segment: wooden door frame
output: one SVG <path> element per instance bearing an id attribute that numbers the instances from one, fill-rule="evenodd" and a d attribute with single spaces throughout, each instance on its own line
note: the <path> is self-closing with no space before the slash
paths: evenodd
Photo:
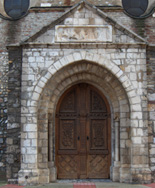
<path id="1" fill-rule="evenodd" d="M 84 82 L 80 82 L 82 83 L 78 83 L 65 90 L 64 92 L 60 97 L 56 106 L 55 120 L 55 163 L 57 170 L 56 178 L 58 174 L 58 158 L 57 160 L 58 156 L 57 154 L 58 148 L 58 140 L 59 134 L 58 129 L 59 131 L 57 124 L 58 126 L 58 118 L 56 116 L 58 114 L 60 107 L 61 104 L 63 100 L 67 93 L 68 93 L 75 87 L 79 84 L 87 84 L 100 95 L 103 99 L 106 105 L 107 111 L 108 115 L 109 114 L 107 122 L 108 126 L 108 148 L 110 152 L 109 151 L 108 159 L 109 173 L 108 171 L 109 175 L 109 179 L 110 178 L 110 174 L 111 158 L 111 137 L 112 139 L 111 130 L 111 112 L 109 103 L 107 99 L 103 93 L 103 92 L 100 91 L 97 87 L 92 85 L 92 84 Z"/>

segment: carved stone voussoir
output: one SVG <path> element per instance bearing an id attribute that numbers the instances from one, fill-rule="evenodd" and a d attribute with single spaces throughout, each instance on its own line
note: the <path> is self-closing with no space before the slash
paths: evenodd
<path id="1" fill-rule="evenodd" d="M 97 26 L 97 25 L 79 26 L 74 26 L 58 25 L 60 26 L 56 26 L 55 31 L 55 42 L 112 42 L 112 26 L 110 25 Z"/>

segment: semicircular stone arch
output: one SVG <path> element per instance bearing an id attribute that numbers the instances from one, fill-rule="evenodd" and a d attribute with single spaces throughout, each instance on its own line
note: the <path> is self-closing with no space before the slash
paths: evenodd
<path id="1" fill-rule="evenodd" d="M 108 71 L 121 83 L 122 87 L 126 93 L 126 94 L 128 97 L 128 98 L 130 105 L 131 106 L 135 104 L 140 104 L 140 99 L 136 94 L 135 88 L 133 86 L 131 81 L 116 64 L 105 57 L 101 55 L 97 54 L 90 53 L 85 51 L 79 51 L 81 52 L 76 52 L 67 56 L 64 57 L 54 63 L 49 67 L 47 72 L 45 76 L 40 78 L 33 91 L 31 99 L 33 100 L 31 101 L 38 101 L 43 89 L 48 82 L 50 78 L 54 76 L 59 70 L 68 65 L 75 63 L 79 61 L 86 60 L 84 61 L 92 62 L 98 65 Z M 37 108 L 35 105 L 36 112 L 37 114 Z M 61 75 L 58 76 L 61 78 Z M 88 70 L 87 70 L 88 72 L 90 71 Z"/>
<path id="2" fill-rule="evenodd" d="M 120 138 L 114 134 L 120 130 L 121 130 L 120 134 L 125 135 L 124 142 L 130 139 L 129 136 L 128 128 L 130 125 L 130 104 L 129 99 L 126 92 L 124 88 L 120 82 L 112 72 L 100 64 L 95 63 L 84 59 L 85 60 L 78 60 L 73 63 L 69 63 L 62 67 L 53 74 L 43 88 L 39 98 L 38 107 L 38 152 L 39 156 L 38 163 L 38 168 L 52 168 L 48 166 L 49 163 L 54 165 L 55 155 L 54 151 L 55 127 L 55 113 L 57 104 L 59 99 L 66 90 L 72 86 L 78 83 L 88 83 L 99 89 L 103 93 L 110 105 L 111 111 L 111 116 L 112 138 L 112 162 L 111 166 L 115 167 L 114 166 L 115 161 L 119 162 L 121 159 L 122 163 L 126 163 L 125 158 L 128 156 L 120 156 L 120 150 L 118 141 L 115 140 Z M 126 152 L 129 152 L 130 147 L 126 146 Z M 52 65 L 49 70 L 55 69 Z M 46 144 L 43 145 L 43 143 L 46 139 Z M 128 159 L 128 164 L 130 164 L 130 159 Z M 119 73 L 122 70 L 117 69 Z M 116 126 L 118 130 L 116 132 Z M 43 148 L 45 152 L 47 153 L 43 152 Z M 47 133 L 51 132 L 52 134 Z"/>
<path id="3" fill-rule="evenodd" d="M 37 93 L 39 95 L 35 95 L 35 99 L 38 100 L 39 97 L 42 91 L 42 90 L 50 78 L 59 70 L 66 66 L 76 62 L 79 61 L 85 60 L 86 61 L 93 62 L 108 70 L 119 80 L 123 87 L 125 89 L 128 96 L 130 102 L 130 100 L 131 96 L 129 91 L 132 90 L 132 93 L 135 92 L 131 82 L 130 80 L 116 64 L 108 59 L 102 55 L 90 53 L 85 51 L 79 51 L 81 52 L 76 52 L 67 56 L 64 57 L 54 63 L 49 67 L 47 72 L 45 76 L 40 78 L 40 79 L 36 85 L 33 92 L 32 97 L 33 99 L 33 95 Z M 42 88 L 38 91 L 38 87 Z"/>

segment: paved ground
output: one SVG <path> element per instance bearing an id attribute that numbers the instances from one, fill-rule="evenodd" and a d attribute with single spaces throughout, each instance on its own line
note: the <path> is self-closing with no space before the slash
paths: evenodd
<path id="1" fill-rule="evenodd" d="M 5 181 L 0 181 L 0 187 L 7 184 L 6 183 Z"/>
<path id="2" fill-rule="evenodd" d="M 54 183 L 45 185 L 35 186 L 28 186 L 24 188 L 149 188 L 149 187 L 151 188 L 155 188 L 155 182 L 154 184 L 146 185 L 139 185 L 125 184 L 121 183 L 105 182 L 94 182 L 96 183 L 91 182 L 83 183 L 84 182 L 79 183 L 75 183 L 60 182 L 58 183 Z M 0 182 L 0 188 L 23 188 L 23 186 L 13 185 L 8 185 L 4 182 Z"/>

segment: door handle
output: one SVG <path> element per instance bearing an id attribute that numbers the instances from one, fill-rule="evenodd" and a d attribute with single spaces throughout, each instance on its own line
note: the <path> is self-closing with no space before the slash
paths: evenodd
<path id="1" fill-rule="evenodd" d="M 87 140 L 89 140 L 89 136 L 87 136 Z"/>
<path id="2" fill-rule="evenodd" d="M 80 136 L 78 136 L 78 140 L 80 140 Z"/>

